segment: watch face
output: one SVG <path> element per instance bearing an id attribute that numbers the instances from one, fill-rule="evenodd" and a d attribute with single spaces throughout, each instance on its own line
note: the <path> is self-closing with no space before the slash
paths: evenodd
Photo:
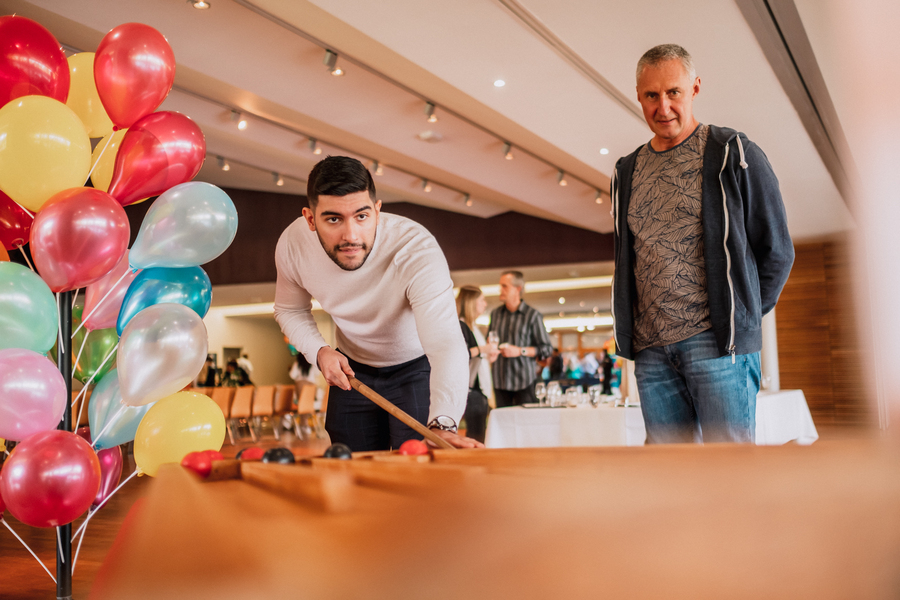
<path id="1" fill-rule="evenodd" d="M 438 423 L 440 426 L 448 428 L 456 428 L 456 424 L 453 419 L 447 416 L 440 415 L 433 420 Z"/>

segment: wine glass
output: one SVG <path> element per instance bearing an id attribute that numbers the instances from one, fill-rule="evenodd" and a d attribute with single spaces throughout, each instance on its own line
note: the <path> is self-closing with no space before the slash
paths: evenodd
<path id="1" fill-rule="evenodd" d="M 487 339 L 488 343 L 496 348 L 499 344 L 499 335 L 497 331 L 488 331 L 488 335 Z"/>
<path id="2" fill-rule="evenodd" d="M 567 389 L 565 394 L 566 400 L 566 404 L 570 407 L 575 407 L 579 404 L 580 396 L 580 390 L 578 386 L 572 386 Z"/>
<path id="3" fill-rule="evenodd" d="M 547 385 L 546 391 L 548 404 L 552 407 L 557 405 L 558 400 L 561 398 L 562 394 L 561 388 L 558 382 L 554 381 L 550 381 Z"/>
<path id="4" fill-rule="evenodd" d="M 544 405 L 544 399 L 547 394 L 547 390 L 545 385 L 542 381 L 535 384 L 535 395 L 538 400 L 539 404 Z"/>

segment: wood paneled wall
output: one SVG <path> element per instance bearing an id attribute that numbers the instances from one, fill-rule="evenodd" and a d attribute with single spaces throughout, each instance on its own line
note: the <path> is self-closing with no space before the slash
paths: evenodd
<path id="1" fill-rule="evenodd" d="M 866 398 L 862 374 L 862 355 L 857 328 L 854 306 L 850 251 L 848 243 L 842 239 L 819 243 L 797 245 L 793 269 L 776 308 L 781 385 L 782 389 L 803 389 L 815 422 L 822 425 L 839 424 L 871 424 L 875 414 Z"/>

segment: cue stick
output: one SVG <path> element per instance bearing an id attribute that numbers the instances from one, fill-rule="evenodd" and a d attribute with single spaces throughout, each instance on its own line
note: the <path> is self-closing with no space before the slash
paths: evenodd
<path id="1" fill-rule="evenodd" d="M 356 378 L 348 375 L 348 379 L 352 387 L 364 396 L 410 427 L 440 448 L 449 449 L 455 449 L 454 446 L 414 419 L 404 411 L 389 401 Z"/>

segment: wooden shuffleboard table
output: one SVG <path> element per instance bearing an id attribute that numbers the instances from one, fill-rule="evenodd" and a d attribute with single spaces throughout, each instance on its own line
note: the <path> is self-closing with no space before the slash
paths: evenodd
<path id="1" fill-rule="evenodd" d="M 96 580 L 91 597 L 97 600 L 139 598 L 193 599 L 254 598 L 391 599 L 712 598 L 896 598 L 900 593 L 900 449 L 888 442 L 821 443 L 811 447 L 693 446 L 434 451 L 432 456 L 404 457 L 388 453 L 355 454 L 352 460 L 309 459 L 290 465 L 221 461 L 207 482 L 177 465 L 166 465 L 127 518 Z"/>

